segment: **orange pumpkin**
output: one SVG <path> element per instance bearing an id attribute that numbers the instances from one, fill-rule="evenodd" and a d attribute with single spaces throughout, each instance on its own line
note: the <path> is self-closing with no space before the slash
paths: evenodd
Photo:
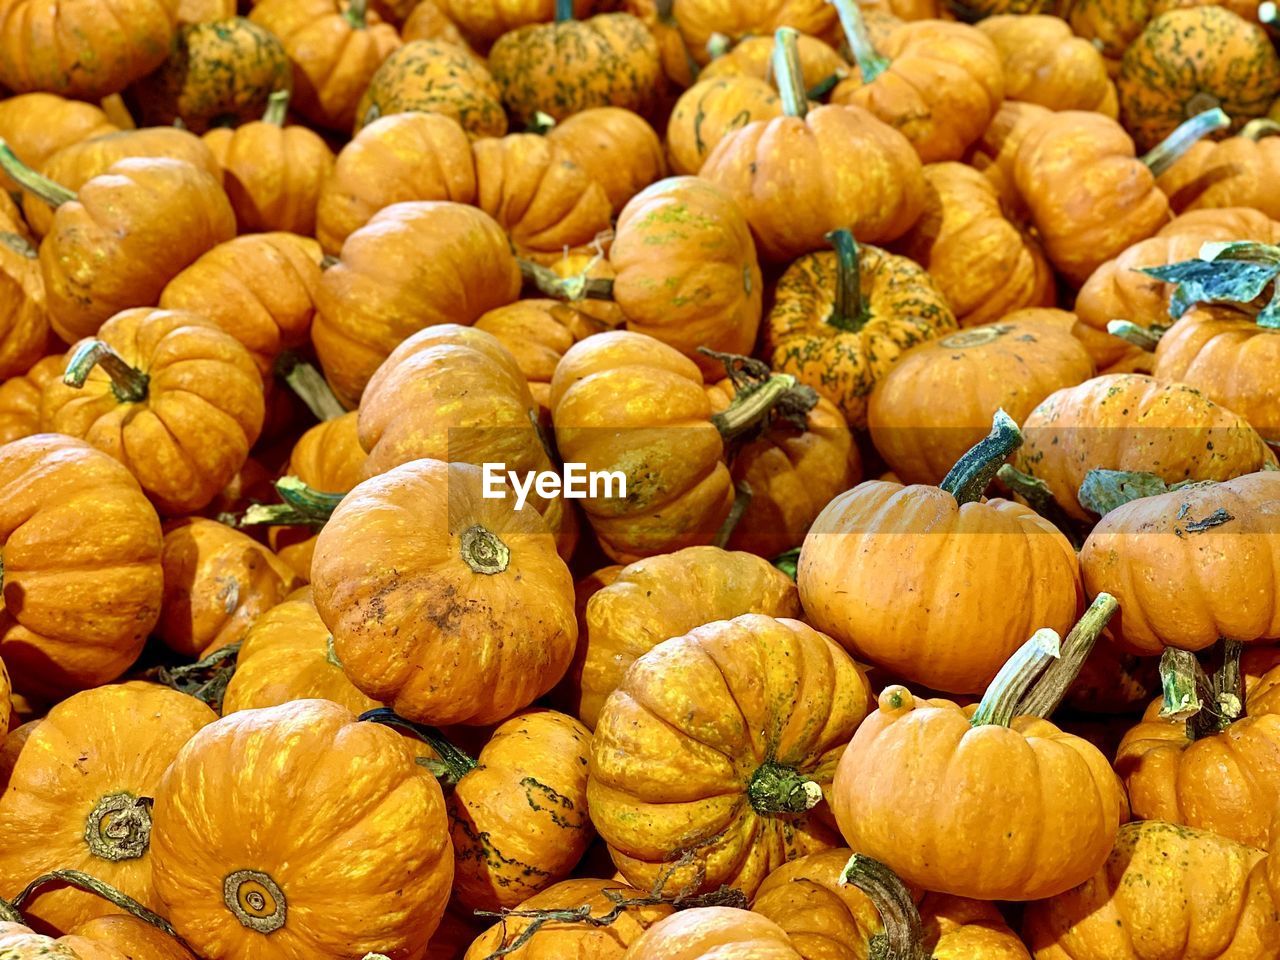
<path id="1" fill-rule="evenodd" d="M 794 28 L 796 32 L 816 37 L 829 33 L 836 21 L 836 11 L 823 0 L 765 0 L 759 3 L 726 5 L 715 0 L 681 0 L 673 5 L 673 14 L 688 50 L 698 64 L 705 65 L 712 59 L 711 41 L 717 35 L 723 36 L 731 43 L 757 36 L 770 36 L 780 28 Z"/>
<path id="2" fill-rule="evenodd" d="M 507 133 L 507 118 L 502 106 L 499 89 L 485 65 L 467 48 L 439 40 L 415 40 L 392 52 L 373 75 L 356 109 L 356 132 L 381 117 L 408 111 L 436 112 L 458 121 L 470 135 L 499 137 Z"/>
<path id="3" fill-rule="evenodd" d="M 1020 223 L 1030 220 L 1030 212 L 1016 185 L 1015 169 L 1018 150 L 1029 132 L 1043 119 L 1054 114 L 1049 109 L 1036 104 L 1007 99 L 1001 105 L 990 125 L 970 150 L 968 161 L 973 168 L 983 173 L 995 186 L 1003 207 L 1010 219 Z"/>
<path id="4" fill-rule="evenodd" d="M 40 411 L 42 394 L 47 384 L 61 377 L 65 368 L 65 357 L 61 353 L 40 359 L 23 374 L 11 377 L 0 384 L 0 445 L 41 432 Z"/>
<path id="5" fill-rule="evenodd" d="M 680 912 L 656 924 L 626 952 L 627 960 L 715 960 L 719 957 L 743 956 L 756 960 L 801 960 L 801 956 L 783 930 L 771 920 L 750 911 L 731 907 L 714 906 L 696 908 Z"/>
<path id="6" fill-rule="evenodd" d="M 734 77 L 749 77 L 767 82 L 772 78 L 772 65 L 776 52 L 776 38 L 771 34 L 744 37 L 725 52 L 717 54 L 698 74 L 699 79 L 722 79 Z M 796 37 L 803 85 L 806 90 L 814 90 L 824 85 L 829 86 L 849 75 L 850 68 L 835 48 L 817 37 L 801 32 Z"/>
<path id="7" fill-rule="evenodd" d="M 92 104 L 61 97 L 54 94 L 37 92 L 12 96 L 0 101 L 0 136 L 22 161 L 33 169 L 40 170 L 48 158 L 64 147 L 77 142 L 115 132 L 117 128 L 101 108 Z M 0 181 L 8 191 L 17 190 L 17 185 L 4 175 Z"/>
<path id="8" fill-rule="evenodd" d="M 0 920 L 0 949 L 17 958 L 56 956 L 73 960 L 130 960 L 138 956 L 145 956 L 151 960 L 194 960 L 193 955 L 179 944 L 177 940 L 151 923 L 129 915 L 115 915 L 95 919 L 78 926 L 69 934 L 56 939 L 37 933 L 22 923 L 8 923 Z"/>
<path id="9" fill-rule="evenodd" d="M 43 281 L 35 247 L 18 232 L 0 231 L 0 312 L 0 377 L 7 378 L 22 375 L 46 352 L 50 338 L 49 322 Z"/>
<path id="10" fill-rule="evenodd" d="M 437 0 L 398 0 L 403 5 L 412 5 L 411 10 L 400 25 L 400 36 L 403 41 L 408 42 L 421 39 L 432 40 L 441 40 L 463 47 L 468 45 L 458 26 L 449 16 L 445 14 Z M 385 7 L 386 3 L 379 3 L 375 2 L 375 6 Z"/>
<path id="11" fill-rule="evenodd" d="M 1269 192 L 1261 188 L 1280 162 L 1280 140 L 1272 137 L 1280 128 L 1273 120 L 1259 119 L 1247 123 L 1239 134 L 1216 142 L 1200 141 L 1191 147 L 1157 179 L 1157 184 L 1168 197 L 1172 208 L 1178 212 L 1224 208 L 1251 208 L 1273 219 L 1280 217 L 1280 207 Z"/>
<path id="12" fill-rule="evenodd" d="M 668 893 L 711 891 L 726 883 L 750 897 L 767 875 L 785 861 L 839 844 L 823 801 L 842 751 L 868 709 L 869 687 L 861 669 L 830 638 L 797 621 L 750 614 L 708 624 L 660 644 L 636 660 L 602 708 L 592 744 L 588 798 L 592 819 L 624 879 L 643 890 L 657 886 Z"/>
<path id="13" fill-rule="evenodd" d="M 774 88 L 766 81 L 755 77 L 734 75 L 719 77 L 704 77 L 680 95 L 672 111 L 667 128 L 667 154 L 672 172 L 678 175 L 696 175 L 718 143 L 730 132 L 756 121 L 767 121 L 782 115 L 781 102 Z"/>
<path id="14" fill-rule="evenodd" d="M 42 434 L 11 442 L 0 449 L 0 490 L 5 511 L 0 517 L 0 548 L 3 552 L 5 614 L 0 650 L 18 690 L 36 693 L 67 692 L 108 682 L 119 676 L 136 660 L 160 613 L 162 590 L 160 523 L 132 476 L 120 463 L 81 441 L 57 434 Z"/>
<path id="15" fill-rule="evenodd" d="M 996 45 L 1003 67 L 1006 96 L 1013 100 L 1032 102 L 1056 111 L 1067 110 L 1097 111 L 1115 119 L 1118 111 L 1117 93 L 1102 55 L 1092 43 L 1072 33 L 1070 26 L 1060 17 L 1042 14 L 1005 14 L 985 18 L 975 25 Z"/>
<path id="16" fill-rule="evenodd" d="M 454 23 L 463 34 L 473 39 L 482 47 L 490 44 L 504 34 L 528 25 L 552 21 L 556 13 L 555 0 L 436 0 L 439 13 Z M 596 5 L 596 0 L 572 0 L 573 16 L 587 17 Z"/>
<path id="17" fill-rule="evenodd" d="M 589 178 L 601 186 L 609 199 L 613 214 L 617 214 L 635 194 L 666 175 L 666 163 L 661 142 L 652 127 L 638 114 L 620 107 L 607 106 L 584 110 L 561 121 L 548 132 L 547 139 L 556 145 L 584 170 Z"/>

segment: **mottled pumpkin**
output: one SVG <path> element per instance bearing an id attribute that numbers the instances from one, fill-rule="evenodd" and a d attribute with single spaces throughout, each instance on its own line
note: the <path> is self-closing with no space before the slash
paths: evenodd
<path id="1" fill-rule="evenodd" d="M 682 94 L 674 106 L 667 127 L 667 153 L 673 174 L 682 175 L 696 175 L 715 146 L 730 132 L 756 121 L 766 121 L 780 116 L 782 112 L 781 102 L 774 88 L 764 80 L 755 77 L 734 75 L 701 79 Z"/>
<path id="2" fill-rule="evenodd" d="M 1224 108 L 1237 131 L 1250 119 L 1265 115 L 1270 104 L 1280 92 L 1280 59 L 1265 32 L 1256 24 L 1248 22 L 1224 7 L 1213 5 L 1170 10 L 1154 18 L 1125 50 L 1117 83 L 1122 121 L 1140 150 L 1151 150 L 1183 121 L 1214 106 Z"/>
<path id="3" fill-rule="evenodd" d="M 1079 489 L 1090 469 L 1152 473 L 1169 483 L 1187 480 L 1227 480 L 1276 464 L 1276 456 L 1243 418 L 1185 384 L 1164 382 L 1142 374 L 1115 374 L 1098 377 L 1048 396 L 1023 422 L 1025 442 L 1015 456 L 1014 467 L 1044 482 L 1058 504 L 1071 516 L 1086 521 L 1094 515 L 1078 500 Z"/>
<path id="4" fill-rule="evenodd" d="M 1115 119 L 1118 109 L 1117 93 L 1102 55 L 1093 44 L 1073 34 L 1069 25 L 1060 17 L 1041 14 L 1003 14 L 982 19 L 976 26 L 994 42 L 1001 59 L 1005 81 L 1005 94 L 1009 99 L 1035 103 L 1056 111 L 1065 110 L 1097 111 Z"/>
<path id="5" fill-rule="evenodd" d="M 470 204 L 476 200 L 475 164 L 467 134 L 456 121 L 445 115 L 415 111 L 384 117 L 363 128 L 339 153 L 333 170 L 323 184 L 318 203 L 316 236 L 327 253 L 337 255 L 347 237 L 365 224 L 379 211 L 395 203 L 414 201 L 448 201 Z"/>
<path id="6" fill-rule="evenodd" d="M 115 132 L 117 128 L 99 106 L 55 95 L 37 92 L 11 96 L 0 102 L 0 136 L 24 163 L 33 169 L 39 170 L 50 156 L 69 144 Z M 0 182 L 8 192 L 19 188 L 7 175 L 0 175 Z"/>
<path id="7" fill-rule="evenodd" d="M 847 236 L 833 239 L 837 249 L 808 255 L 794 262 L 780 278 L 766 326 L 765 351 L 775 369 L 791 373 L 836 405 L 852 427 L 865 428 L 868 398 L 875 384 L 909 347 L 956 330 L 956 321 L 944 298 L 927 272 L 913 261 L 874 247 L 860 246 Z"/>
<path id="8" fill-rule="evenodd" d="M 107 0 L 87 4 L 73 0 L 9 0 L 0 14 L 0 84 L 17 93 L 44 91 L 78 99 L 96 100 L 118 92 L 161 65 L 168 56 L 177 25 L 178 0 Z"/>
<path id="9" fill-rule="evenodd" d="M 824 798 L 845 745 L 869 708 L 869 687 L 861 669 L 831 639 L 796 620 L 749 614 L 708 624 L 660 644 L 636 660 L 602 708 L 592 744 L 588 798 L 594 822 L 620 872 L 631 884 L 646 890 L 660 881 L 669 896 L 681 890 L 710 891 L 727 884 L 751 896 L 768 873 L 789 859 L 838 845 Z"/>
<path id="10" fill-rule="evenodd" d="M 179 28 L 173 51 L 159 70 L 131 88 L 143 124 L 165 126 L 178 120 L 195 133 L 203 133 L 211 127 L 246 123 L 264 114 L 270 93 L 290 88 L 291 72 L 288 55 L 276 35 L 244 18 L 235 17 L 225 20 L 197 23 Z"/>
<path id="11" fill-rule="evenodd" d="M 23 375 L 46 351 L 51 336 L 43 281 L 36 248 L 20 234 L 3 230 L 0 234 L 0 379 Z"/>
<path id="12" fill-rule="evenodd" d="M 985 176 L 966 164 L 950 162 L 926 165 L 924 171 L 927 187 L 925 210 L 918 222 L 894 247 L 928 270 L 962 327 L 991 323 L 1016 309 L 1051 306 L 1057 301 L 1053 272 L 1038 242 L 1028 231 L 1006 218 L 996 186 Z"/>
<path id="13" fill-rule="evenodd" d="M 689 52 L 698 63 L 704 65 L 713 59 L 708 43 L 718 34 L 734 42 L 758 36 L 770 36 L 780 27 L 792 27 L 799 33 L 815 37 L 828 34 L 836 24 L 836 11 L 824 0 L 763 0 L 751 3 L 725 3 L 720 0 L 675 0 L 672 5 L 672 12 Z"/>
<path id="14" fill-rule="evenodd" d="M 0 894 L 9 900 L 38 877 L 56 869 L 81 870 L 156 910 L 160 906 L 151 881 L 151 802 L 162 774 L 186 742 L 217 716 L 199 700 L 155 684 L 132 682 L 83 691 L 54 706 L 31 732 L 15 762 L 0 802 Z M 99 916 L 121 912 L 113 904 L 92 894 L 69 887 L 46 889 L 24 905 L 25 916 L 64 931 Z"/>
<path id="15" fill-rule="evenodd" d="M 457 121 L 472 136 L 501 136 L 507 132 L 507 118 L 502 105 L 499 88 L 486 66 L 466 48 L 441 40 L 417 40 L 404 45 L 389 55 L 374 74 L 356 109 L 355 132 L 381 117 L 408 111 L 440 113 Z"/>
<path id="16" fill-rule="evenodd" d="M 401 45 L 395 28 L 367 9 L 365 0 L 266 0 L 255 5 L 248 19 L 278 37 L 292 66 L 292 107 L 312 124 L 347 133 L 355 127 L 358 102 L 383 61 Z"/>
<path id="17" fill-rule="evenodd" d="M 384 950 L 390 956 L 423 957 L 446 906 L 453 867 L 444 800 L 434 777 L 418 764 L 407 739 L 378 725 L 358 722 L 346 708 L 324 700 L 303 700 L 267 708 L 237 712 L 206 727 L 178 754 L 154 791 L 152 877 L 164 911 L 184 940 L 208 960 L 227 960 L 248 955 L 338 956 Z M 326 785 L 326 789 L 282 790 L 280 785 L 300 779 Z M 204 788 L 211 771 L 217 771 L 222 787 L 214 794 Z M 335 888 L 351 910 L 330 909 Z"/>
<path id="18" fill-rule="evenodd" d="M 346 406 L 355 406 L 374 371 L 399 343 L 419 329 L 442 323 L 470 324 L 490 309 L 515 301 L 521 288 L 520 272 L 502 227 L 477 208 L 450 202 L 397 203 L 382 210 L 344 242 L 339 262 L 324 271 L 317 295 L 317 311 L 311 335 L 329 383 Z"/>
<path id="19" fill-rule="evenodd" d="M 583 110 L 556 124 L 547 135 L 547 139 L 557 146 L 604 189 L 615 215 L 641 190 L 665 176 L 666 163 L 662 146 L 657 134 L 645 119 L 630 110 L 619 107 L 607 106 Z"/>
<path id="20" fill-rule="evenodd" d="M 43 391 L 47 384 L 61 377 L 65 369 L 65 358 L 62 353 L 40 359 L 22 374 L 13 376 L 0 383 L 0 445 L 32 435 L 40 432 L 40 408 Z"/>
<path id="21" fill-rule="evenodd" d="M 1261 127 L 1247 125 L 1240 135 L 1215 142 L 1201 141 L 1195 144 L 1157 179 L 1157 185 L 1169 198 L 1172 209 L 1178 212 L 1219 208 L 1251 208 L 1273 219 L 1280 218 L 1280 202 L 1265 186 L 1280 170 L 1280 138 L 1275 137 L 1269 121 L 1257 121 Z"/>
<path id="22" fill-rule="evenodd" d="M 3 552 L 5 615 L 0 640 L 0 652 L 19 691 L 38 695 L 64 693 L 109 682 L 122 674 L 137 658 L 160 613 L 162 590 L 160 522 L 132 475 L 114 459 L 79 440 L 55 434 L 40 434 L 0 446 L 0 505 L 0 548 Z"/>

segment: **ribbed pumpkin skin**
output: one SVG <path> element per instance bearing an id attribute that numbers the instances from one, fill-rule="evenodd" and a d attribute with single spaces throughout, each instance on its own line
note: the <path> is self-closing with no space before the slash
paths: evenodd
<path id="1" fill-rule="evenodd" d="M 955 330 L 957 324 L 943 296 L 927 272 L 911 260 L 874 247 L 862 246 L 859 251 L 859 271 L 865 321 L 859 330 L 845 330 L 832 323 L 837 281 L 837 258 L 833 252 L 817 252 L 796 260 L 779 279 L 765 331 L 765 350 L 774 369 L 790 373 L 838 406 L 852 428 L 866 427 L 867 400 L 876 382 L 908 348 Z"/>
<path id="2" fill-rule="evenodd" d="M 356 109 L 355 132 L 381 117 L 408 111 L 436 112 L 457 120 L 471 136 L 503 136 L 507 131 L 507 118 L 501 102 L 499 89 L 487 68 L 467 49 L 445 41 L 417 40 L 406 44 L 388 56 L 373 76 Z"/>
<path id="3" fill-rule="evenodd" d="M 1280 138 L 1270 136 L 1255 140 L 1240 135 L 1214 142 L 1201 141 L 1195 144 L 1157 179 L 1157 184 L 1168 197 L 1172 208 L 1178 212 L 1224 208 L 1251 208 L 1273 219 L 1280 218 L 1280 199 L 1262 186 L 1280 173 Z"/>
<path id="4" fill-rule="evenodd" d="M 161 905 L 152 887 L 150 847 L 146 822 L 129 825 L 126 837 L 117 840 L 107 831 L 112 821 L 140 799 L 154 797 L 162 773 L 192 735 L 218 717 L 197 699 L 158 685 L 134 681 L 83 691 L 54 706 L 32 731 L 16 760 L 0 804 L 0 894 L 10 900 L 33 879 L 55 869 L 80 869 L 156 909 Z M 62 931 L 100 916 L 122 912 L 96 895 L 56 885 L 41 892 L 24 907 L 24 914 Z M 119 795 L 118 805 L 99 808 L 104 800 Z"/>
<path id="5" fill-rule="evenodd" d="M 727 883 L 751 896 L 767 874 L 786 860 L 839 844 L 823 800 L 805 813 L 776 813 L 748 797 L 762 770 L 782 768 L 827 791 L 838 759 L 869 706 L 869 688 L 863 672 L 832 640 L 798 621 L 749 614 L 727 621 L 712 622 L 660 644 L 637 660 L 603 706 L 593 740 L 588 798 L 593 820 L 621 874 L 636 887 L 649 889 L 662 877 L 669 892 L 691 887 L 707 892 Z M 673 866 L 687 852 L 691 862 Z"/>
<path id="6" fill-rule="evenodd" d="M 603 106 L 582 111 L 557 124 L 547 135 L 547 139 L 558 146 L 604 190 L 609 199 L 612 213 L 616 215 L 634 195 L 666 175 L 666 163 L 662 146 L 657 134 L 647 121 L 636 113 L 621 107 Z"/>
<path id="7" fill-rule="evenodd" d="M 168 56 L 177 24 L 178 0 L 104 0 L 88 3 L 71 0 L 9 0 L 0 11 L 0 84 L 17 93 L 44 91 L 78 99 L 97 100 L 118 92 L 162 64 Z"/>
<path id="8" fill-rule="evenodd" d="M 700 64 L 706 65 L 712 58 L 706 46 L 714 33 L 721 33 L 734 42 L 755 36 L 771 37 L 779 27 L 788 26 L 795 28 L 798 33 L 817 37 L 829 33 L 836 23 L 836 10 L 824 0 L 764 0 L 747 4 L 726 0 L 677 0 L 672 7 L 673 14 L 691 56 Z"/>
<path id="9" fill-rule="evenodd" d="M 1162 960 L 1168 956 L 1239 957 L 1243 960 L 1260 960 L 1280 952 L 1280 926 L 1274 921 L 1275 905 L 1266 880 L 1265 853 L 1204 831 L 1157 821 L 1138 821 L 1121 826 L 1113 851 L 1102 868 L 1081 886 L 1028 907 L 1022 931 L 1037 960 Z"/>
<path id="10" fill-rule="evenodd" d="M 802 960 L 781 927 L 757 913 L 729 907 L 699 907 L 680 912 L 657 924 L 626 953 L 627 960 L 717 960 L 722 957 L 748 957 L 752 960 Z"/>
<path id="11" fill-rule="evenodd" d="M 1051 116 L 1053 112 L 1039 105 L 1007 98 L 1001 105 L 990 125 L 970 150 L 967 162 L 991 181 L 999 196 L 1003 207 L 1011 219 L 1021 223 L 1030 220 L 1030 211 L 1016 184 L 1015 171 L 1017 152 L 1026 137 L 1043 118 Z"/>
<path id="12" fill-rule="evenodd" d="M 1046 398 L 1023 422 L 1024 445 L 1013 455 L 1016 468 L 1046 482 L 1057 503 L 1071 516 L 1087 521 L 1093 516 L 1080 504 L 1077 494 L 1087 472 L 1095 468 L 1153 473 L 1170 483 L 1186 480 L 1227 480 L 1276 464 L 1276 456 L 1245 420 L 1184 383 L 1166 383 L 1141 374 L 1102 375 L 1076 387 L 1061 390 Z"/>
<path id="13" fill-rule="evenodd" d="M 99 106 L 46 93 L 28 93 L 11 96 L 0 102 L 0 135 L 19 158 L 32 169 L 40 170 L 47 159 L 64 147 L 73 143 L 114 132 L 117 128 Z M 0 182 L 8 192 L 19 188 L 7 175 L 0 175 Z"/>
<path id="14" fill-rule="evenodd" d="M 43 391 L 48 383 L 61 377 L 65 370 L 65 359 L 62 353 L 40 359 L 23 374 L 11 377 L 0 384 L 0 445 L 40 432 L 40 408 Z"/>
<path id="15" fill-rule="evenodd" d="M 67 938 L 76 943 L 77 951 L 83 948 L 78 938 L 91 941 L 94 945 L 94 950 L 108 949 L 118 951 L 123 960 L 129 960 L 141 956 L 153 960 L 195 960 L 194 956 L 169 935 L 148 923 L 135 917 L 127 915 L 114 915 L 97 918 L 77 926 Z M 115 960 L 115 956 L 99 957 L 99 953 L 91 952 L 86 960 Z"/>
<path id="16" fill-rule="evenodd" d="M 775 50 L 775 38 L 771 34 L 760 36 L 746 36 L 725 53 L 711 60 L 698 75 L 699 80 L 750 77 L 767 82 L 772 80 L 772 60 Z M 830 82 L 833 77 L 841 78 L 849 73 L 850 67 L 830 44 L 805 33 L 801 33 L 795 38 L 799 54 L 802 81 L 807 91 L 824 82 Z"/>
<path id="17" fill-rule="evenodd" d="M 47 351 L 50 331 L 43 281 L 35 247 L 19 233 L 3 230 L 0 234 L 0 379 L 23 375 Z"/>
<path id="18" fill-rule="evenodd" d="M 1251 118 L 1263 116 L 1280 91 L 1280 60 L 1262 28 L 1219 6 L 1195 6 L 1167 11 L 1154 18 L 1125 51 L 1117 83 L 1122 119 L 1141 151 L 1150 150 L 1184 120 L 1205 109 L 1221 105 L 1237 130 Z"/>
<path id="19" fill-rule="evenodd" d="M 359 723 L 345 707 L 322 700 L 305 700 L 223 717 L 192 738 L 169 767 L 155 791 L 152 867 L 155 886 L 166 914 L 184 939 L 203 956 L 218 960 L 255 955 L 291 958 L 360 954 L 377 949 L 408 960 L 422 960 L 445 907 L 454 868 L 444 801 L 433 775 L 417 764 L 408 740 L 392 730 L 373 723 Z M 231 899 L 251 920 L 273 917 L 283 898 L 285 925 L 265 934 L 243 924 L 224 899 Z M 281 791 L 281 784 L 308 780 L 326 789 Z M 217 771 L 224 786 L 216 795 L 203 788 L 211 771 Z M 327 909 L 336 886 L 352 911 Z M 262 880 L 243 871 L 264 875 L 280 893 L 272 893 Z M 266 903 L 255 907 L 254 892 Z"/>
<path id="20" fill-rule="evenodd" d="M 1073 34 L 1069 25 L 1057 16 L 1035 14 L 991 16 L 975 25 L 993 41 L 1001 57 L 1005 80 L 1005 95 L 1011 99 L 1036 103 L 1053 110 L 1094 110 L 1115 118 L 1118 107 L 1116 90 L 1108 74 L 1106 63 L 1098 49 L 1087 41 Z"/>
<path id="21" fill-rule="evenodd" d="M 667 152 L 673 173 L 680 175 L 696 175 L 715 146 L 731 131 L 755 121 L 769 120 L 782 115 L 782 106 L 776 91 L 764 80 L 749 76 L 721 76 L 701 79 L 682 94 L 674 106 L 666 132 Z"/>

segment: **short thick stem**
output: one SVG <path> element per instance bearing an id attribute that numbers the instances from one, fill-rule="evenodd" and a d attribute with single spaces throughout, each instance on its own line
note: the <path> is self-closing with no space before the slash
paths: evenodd
<path id="1" fill-rule="evenodd" d="M 732 441 L 756 428 L 767 417 L 772 409 L 786 394 L 798 385 L 793 375 L 774 373 L 767 380 L 752 388 L 738 391 L 727 409 L 710 418 L 726 443 Z"/>
<path id="2" fill-rule="evenodd" d="M 101 797 L 86 819 L 84 833 L 85 843 L 92 855 L 105 861 L 118 862 L 142 858 L 148 850 L 152 824 L 150 811 L 152 804 L 152 798 L 135 796 L 125 791 Z"/>
<path id="3" fill-rule="evenodd" d="M 991 432 L 964 454 L 948 473 L 940 485 L 942 489 L 952 494 L 960 505 L 979 501 L 1007 458 L 1022 445 L 1023 438 L 1018 425 L 1001 409 L 994 414 Z"/>
<path id="4" fill-rule="evenodd" d="M 1060 655 L 1061 639 L 1053 629 L 1044 628 L 1037 631 L 1003 666 L 989 685 L 970 722 L 972 726 L 995 725 L 1008 727 L 1019 713 L 1019 709 L 1032 687 Z"/>
<path id="5" fill-rule="evenodd" d="M 1145 351 L 1154 351 L 1158 346 L 1162 336 L 1168 328 L 1158 327 L 1144 327 L 1127 320 L 1112 320 L 1107 323 L 1107 332 Z"/>
<path id="6" fill-rule="evenodd" d="M 845 332 L 858 332 L 868 320 L 862 297 L 858 244 L 850 230 L 842 228 L 826 234 L 826 239 L 831 245 L 836 257 L 836 277 L 833 308 L 827 323 Z"/>
<path id="7" fill-rule="evenodd" d="M 1166 720 L 1185 722 L 1188 740 L 1197 740 L 1202 723 L 1197 719 L 1213 696 L 1211 683 L 1204 674 L 1194 654 L 1189 651 L 1167 647 L 1160 659 L 1159 671 L 1162 687 L 1162 706 L 1159 715 Z"/>
<path id="8" fill-rule="evenodd" d="M 76 199 L 76 193 L 37 173 L 22 162 L 3 139 L 0 139 L 0 169 L 25 190 L 55 209 L 66 203 Z"/>
<path id="9" fill-rule="evenodd" d="M 350 0 L 343 16 L 346 21 L 353 30 L 364 30 L 367 26 L 367 0 Z"/>
<path id="10" fill-rule="evenodd" d="M 98 366 L 110 377 L 113 393 L 121 403 L 135 403 L 145 401 L 148 395 L 149 376 L 129 364 L 106 342 L 97 339 L 84 341 L 74 349 L 68 361 L 62 382 L 78 389 L 83 387 L 93 369 Z"/>
<path id="11" fill-rule="evenodd" d="M 797 32 L 791 27 L 781 27 L 776 32 L 772 59 L 773 73 L 786 116 L 800 118 L 807 116 L 808 110 L 808 101 L 804 84 L 798 48 Z"/>
<path id="12" fill-rule="evenodd" d="M 438 729 L 414 722 L 402 717 L 390 708 L 383 707 L 367 711 L 359 716 L 358 720 L 377 723 L 402 729 L 414 734 L 429 746 L 439 759 L 423 763 L 444 786 L 453 787 L 468 773 L 476 767 L 476 761 L 449 741 Z"/>
<path id="13" fill-rule="evenodd" d="M 346 494 L 316 491 L 295 476 L 286 476 L 276 481 L 274 487 L 284 503 L 268 505 L 258 503 L 246 510 L 238 525 L 243 526 L 274 525 L 323 527 Z"/>
<path id="14" fill-rule="evenodd" d="M 1118 601 L 1105 591 L 1097 596 L 1080 619 L 1061 642 L 1058 659 L 1051 661 L 1040 678 L 1032 687 L 1017 709 L 1018 715 L 1048 718 L 1062 703 L 1108 622 L 1119 608 Z"/>
<path id="15" fill-rule="evenodd" d="M 885 865 L 863 854 L 854 854 L 844 868 L 840 880 L 841 885 L 854 885 L 866 895 L 879 914 L 882 923 L 885 950 L 879 955 L 886 960 L 929 960 L 924 944 L 923 925 L 913 896 L 897 875 Z"/>
<path id="16" fill-rule="evenodd" d="M 311 364 L 301 360 L 293 353 L 284 353 L 277 359 L 275 369 L 294 393 L 299 397 L 318 420 L 327 421 L 336 419 L 348 412 L 335 395 L 323 375 Z"/>
<path id="17" fill-rule="evenodd" d="M 858 68 L 863 83 L 871 83 L 890 66 L 890 61 L 877 53 L 856 0 L 828 0 L 836 7 L 843 32 Z"/>
<path id="18" fill-rule="evenodd" d="M 486 575 L 495 575 L 506 571 L 510 562 L 510 549 L 495 533 L 476 523 L 463 531 L 460 537 L 460 554 L 463 560 L 474 573 Z"/>
<path id="19" fill-rule="evenodd" d="M 1166 171 L 1183 156 L 1192 145 L 1210 134 L 1229 127 L 1231 122 L 1227 114 L 1219 106 L 1204 111 L 1183 122 L 1160 143 L 1141 158 L 1141 162 L 1148 167 L 1153 175 L 1158 177 Z"/>
<path id="20" fill-rule="evenodd" d="M 277 126 L 284 126 L 292 91 L 286 90 L 280 90 L 272 93 L 268 96 L 268 104 L 263 116 L 263 122 Z"/>
<path id="21" fill-rule="evenodd" d="M 284 892 L 273 878 L 265 872 L 249 869 L 241 869 L 233 872 L 225 877 L 223 883 L 224 904 L 227 908 L 245 928 L 264 934 L 272 933 L 282 928 L 287 921 L 288 909 Z"/>
<path id="22" fill-rule="evenodd" d="M 548 297 L 568 302 L 573 302 L 586 299 L 610 301 L 613 299 L 613 280 L 608 278 L 590 278 L 584 274 L 568 277 L 561 277 L 548 268 L 527 260 L 518 260 L 523 280 Z"/>
<path id="23" fill-rule="evenodd" d="M 754 810 L 762 816 L 782 814 L 799 814 L 810 810 L 822 800 L 823 796 L 820 785 L 793 768 L 766 760 L 754 773 L 748 785 L 748 798 Z"/>

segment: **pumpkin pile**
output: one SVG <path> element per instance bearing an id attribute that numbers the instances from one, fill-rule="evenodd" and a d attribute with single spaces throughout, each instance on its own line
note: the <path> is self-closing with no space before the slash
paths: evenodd
<path id="1" fill-rule="evenodd" d="M 957 0 L 0 0 L 0 960 L 1278 960 L 1280 953 L 1280 269 L 1280 20 L 1273 3 Z"/>

